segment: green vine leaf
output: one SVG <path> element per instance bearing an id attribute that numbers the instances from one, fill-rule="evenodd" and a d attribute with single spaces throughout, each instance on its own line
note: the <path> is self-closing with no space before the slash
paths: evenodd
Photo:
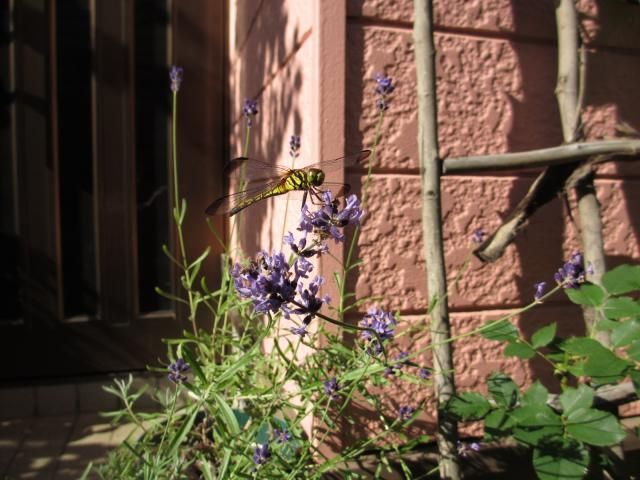
<path id="1" fill-rule="evenodd" d="M 519 338 L 519 332 L 517 328 L 507 320 L 494 321 L 488 321 L 480 332 L 480 335 L 486 339 L 498 341 L 512 341 Z"/>
<path id="2" fill-rule="evenodd" d="M 582 384 L 577 388 L 568 388 L 560 395 L 559 400 L 565 415 L 579 408 L 589 408 L 593 404 L 594 394 L 594 390 L 586 385 Z"/>
<path id="3" fill-rule="evenodd" d="M 537 381 L 523 394 L 521 402 L 523 406 L 544 404 L 547 402 L 549 393 L 547 389 L 544 387 L 540 381 Z"/>
<path id="4" fill-rule="evenodd" d="M 606 297 L 606 293 L 600 286 L 593 284 L 584 284 L 578 288 L 566 288 L 565 292 L 572 302 L 581 305 L 597 307 L 603 304 L 603 302 Z"/>
<path id="5" fill-rule="evenodd" d="M 532 336 L 531 341 L 533 348 L 537 349 L 545 346 L 551 343 L 555 337 L 557 324 L 554 322 L 550 324 L 541 328 L 535 332 Z"/>
<path id="6" fill-rule="evenodd" d="M 630 297 L 618 297 L 614 298 L 611 298 L 607 300 L 604 306 L 604 313 L 608 319 L 617 319 L 630 317 L 637 318 L 640 314 L 640 304 Z"/>
<path id="7" fill-rule="evenodd" d="M 640 265 L 622 265 L 605 273 L 602 280 L 603 286 L 610 294 L 615 295 L 623 294 L 637 290 L 640 290 Z"/>
<path id="8" fill-rule="evenodd" d="M 611 333 L 611 340 L 615 348 L 618 348 L 626 346 L 640 339 L 640 320 L 633 319 L 622 322 L 613 329 Z"/>
<path id="9" fill-rule="evenodd" d="M 577 441 L 570 439 L 553 439 L 534 449 L 533 454 L 533 464 L 537 475 L 540 480 L 575 479 L 582 479 L 587 472 L 589 462 L 589 453 L 587 449 Z"/>
<path id="10" fill-rule="evenodd" d="M 477 420 L 481 419 L 491 410 L 491 406 L 488 400 L 480 394 L 476 392 L 463 392 L 451 398 L 451 399 L 447 405 L 447 409 L 459 418 L 466 421 L 473 420 Z"/>
<path id="11" fill-rule="evenodd" d="M 511 413 L 516 425 L 513 430 L 514 437 L 519 441 L 528 445 L 537 445 L 545 439 L 551 437 L 560 437 L 563 432 L 561 417 L 545 404 L 540 404 L 536 405 L 530 405 L 518 408 Z"/>
<path id="12" fill-rule="evenodd" d="M 625 438 L 626 434 L 624 430 L 615 416 L 607 412 L 590 408 L 579 408 L 568 413 L 566 429 L 569 435 L 578 440 L 591 445 L 602 446 L 608 446 L 617 444 Z"/>
<path id="13" fill-rule="evenodd" d="M 517 404 L 519 396 L 518 388 L 511 378 L 504 374 L 499 372 L 493 372 L 490 376 L 487 382 L 489 392 L 496 403 L 500 406 L 508 408 L 511 408 Z"/>
<path id="14" fill-rule="evenodd" d="M 497 409 L 492 411 L 485 417 L 484 424 L 484 430 L 485 434 L 484 437 L 486 441 L 493 441 L 503 437 L 511 435 L 513 425 L 514 421 L 510 414 L 504 409 Z"/>
<path id="15" fill-rule="evenodd" d="M 509 344 L 504 348 L 504 356 L 514 356 L 523 359 L 529 359 L 535 356 L 535 350 L 525 343 L 518 340 L 507 343 Z"/>

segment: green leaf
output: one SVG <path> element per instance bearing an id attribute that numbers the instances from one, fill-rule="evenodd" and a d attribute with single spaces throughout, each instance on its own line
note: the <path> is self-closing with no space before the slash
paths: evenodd
<path id="1" fill-rule="evenodd" d="M 543 439 L 562 435 L 563 430 L 561 417 L 545 404 L 531 405 L 515 409 L 512 413 L 513 419 L 516 424 L 513 429 L 513 434 L 514 438 L 523 443 L 530 445 L 538 445 Z"/>
<path id="2" fill-rule="evenodd" d="M 608 319 L 617 319 L 629 317 L 636 317 L 640 316 L 640 304 L 630 297 L 617 297 L 615 298 L 609 298 L 604 305 L 604 313 Z"/>
<path id="3" fill-rule="evenodd" d="M 555 336 L 557 324 L 554 322 L 550 324 L 541 328 L 534 333 L 531 338 L 531 341 L 533 348 L 537 349 L 545 346 L 552 342 Z"/>
<path id="4" fill-rule="evenodd" d="M 501 320 L 497 321 L 493 320 L 486 323 L 479 332 L 481 336 L 489 340 L 504 341 L 516 340 L 519 336 L 519 332 L 517 328 L 507 320 Z"/>
<path id="5" fill-rule="evenodd" d="M 533 464 L 537 475 L 540 480 L 555 480 L 562 479 L 566 480 L 571 479 L 577 480 L 582 478 L 586 475 L 589 464 L 589 451 L 577 441 L 570 439 L 553 439 L 545 442 L 534 449 L 533 454 Z"/>
<path id="6" fill-rule="evenodd" d="M 636 290 L 640 290 L 640 265 L 622 265 L 605 273 L 602 281 L 603 285 L 608 292 L 615 295 L 631 292 Z"/>
<path id="7" fill-rule="evenodd" d="M 638 362 L 640 362 L 640 341 L 636 341 L 631 344 L 627 350 L 627 355 L 634 360 Z"/>
<path id="8" fill-rule="evenodd" d="M 602 446 L 608 446 L 617 444 L 625 438 L 626 434 L 624 430 L 615 416 L 607 412 L 590 408 L 579 408 L 571 412 L 567 417 L 566 429 L 568 434 L 578 440 L 591 445 Z"/>
<path id="9" fill-rule="evenodd" d="M 573 388 L 568 388 L 560 395 L 559 400 L 563 408 L 564 414 L 566 415 L 579 408 L 588 408 L 592 405 L 594 397 L 594 393 L 593 389 L 582 383 L 577 389 Z"/>
<path id="10" fill-rule="evenodd" d="M 511 435 L 513 423 L 513 420 L 508 412 L 503 409 L 497 409 L 490 412 L 484 419 L 484 425 L 485 439 L 488 441 L 493 441 L 499 438 Z"/>
<path id="11" fill-rule="evenodd" d="M 212 396 L 218 406 L 220 416 L 226 427 L 228 432 L 233 436 L 239 435 L 240 431 L 240 427 L 236 416 L 231 408 L 221 395 L 220 396 L 217 392 L 213 392 Z"/>
<path id="12" fill-rule="evenodd" d="M 488 384 L 488 390 L 492 397 L 498 405 L 508 408 L 513 407 L 517 403 L 519 395 L 518 394 L 518 388 L 511 378 L 504 374 L 499 372 L 493 372 L 490 376 L 487 382 Z"/>
<path id="13" fill-rule="evenodd" d="M 180 427 L 177 432 L 173 435 L 167 451 L 167 457 L 171 457 L 176 454 L 178 448 L 191 431 L 199 410 L 199 404 L 193 404 L 188 409 Z"/>
<path id="14" fill-rule="evenodd" d="M 524 359 L 529 359 L 535 356 L 536 351 L 528 345 L 517 340 L 516 341 L 512 341 L 505 347 L 504 352 L 504 356 L 513 356 Z"/>
<path id="15" fill-rule="evenodd" d="M 612 344 L 616 348 L 624 347 L 640 339 L 640 320 L 630 319 L 622 322 L 612 330 L 611 337 Z"/>
<path id="16" fill-rule="evenodd" d="M 480 394 L 476 392 L 463 392 L 451 398 L 451 399 L 447 405 L 447 409 L 459 418 L 465 421 L 474 420 L 478 420 L 482 418 L 491 410 L 491 406 L 488 400 Z"/>
<path id="17" fill-rule="evenodd" d="M 600 306 L 606 297 L 606 293 L 600 286 L 586 283 L 578 288 L 566 288 L 564 291 L 572 302 L 580 305 L 593 306 Z"/>
<path id="18" fill-rule="evenodd" d="M 548 399 L 548 390 L 537 380 L 522 396 L 522 400 L 521 402 L 523 406 L 545 404 Z"/>
<path id="19" fill-rule="evenodd" d="M 560 343 L 559 348 L 567 353 L 575 355 L 588 355 L 598 350 L 603 347 L 599 342 L 593 339 L 582 337 L 572 337 Z"/>
<path id="20" fill-rule="evenodd" d="M 603 346 L 601 350 L 589 356 L 584 366 L 584 374 L 592 377 L 593 382 L 599 384 L 613 383 L 622 379 L 626 373 L 627 369 L 632 366 L 631 362 L 622 359 Z"/>
<path id="21" fill-rule="evenodd" d="M 208 382 L 206 376 L 203 371 L 196 357 L 193 353 L 191 348 L 187 345 L 183 344 L 181 349 L 184 357 L 196 376 L 200 381 L 202 386 L 206 386 Z"/>

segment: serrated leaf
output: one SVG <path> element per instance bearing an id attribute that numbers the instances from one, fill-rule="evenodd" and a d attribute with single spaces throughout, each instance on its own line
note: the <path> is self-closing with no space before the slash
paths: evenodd
<path id="1" fill-rule="evenodd" d="M 505 436 L 509 436 L 512 432 L 513 420 L 506 410 L 502 409 L 497 409 L 490 412 L 484 419 L 484 438 L 488 441 L 493 441 Z"/>
<path id="2" fill-rule="evenodd" d="M 636 290 L 640 290 L 640 265 L 622 265 L 605 273 L 602 280 L 603 285 L 608 292 L 615 295 L 628 293 Z"/>
<path id="3" fill-rule="evenodd" d="M 557 324 L 554 322 L 550 324 L 541 328 L 534 333 L 531 338 L 531 341 L 533 348 L 537 349 L 545 346 L 551 343 L 555 337 Z"/>
<path id="4" fill-rule="evenodd" d="M 463 392 L 451 398 L 451 399 L 447 405 L 447 409 L 459 418 L 466 421 L 471 420 L 478 420 L 482 418 L 491 410 L 491 406 L 488 400 L 480 394 L 476 392 Z"/>
<path id="5" fill-rule="evenodd" d="M 502 320 L 498 321 L 491 321 L 487 322 L 479 333 L 483 337 L 490 340 L 505 341 L 516 340 L 519 336 L 519 332 L 517 328 L 507 320 Z"/>
<path id="6" fill-rule="evenodd" d="M 548 397 L 548 390 L 537 380 L 522 396 L 521 402 L 523 406 L 531 405 L 535 405 L 546 404 Z"/>
<path id="7" fill-rule="evenodd" d="M 584 284 L 577 288 L 566 288 L 564 291 L 572 302 L 581 305 L 597 307 L 601 305 L 606 297 L 606 293 L 600 286 L 593 284 Z"/>
<path id="8" fill-rule="evenodd" d="M 566 430 L 569 435 L 578 440 L 591 445 L 602 446 L 608 446 L 617 444 L 625 438 L 626 434 L 624 430 L 615 416 L 607 412 L 590 408 L 579 408 L 571 412 L 567 417 Z"/>
<path id="9" fill-rule="evenodd" d="M 505 347 L 504 352 L 504 356 L 514 356 L 523 359 L 529 359 L 535 356 L 535 350 L 528 345 L 517 340 L 511 342 Z"/>
<path id="10" fill-rule="evenodd" d="M 603 310 L 607 318 L 614 319 L 633 317 L 637 318 L 640 314 L 640 304 L 631 297 L 616 297 L 614 298 L 609 298 L 605 303 Z"/>
<path id="11" fill-rule="evenodd" d="M 534 448 L 533 454 L 533 465 L 537 475 L 540 480 L 545 480 L 572 479 L 577 480 L 582 478 L 586 475 L 589 464 L 589 451 L 577 441 L 570 439 L 554 439 Z"/>
<path id="12" fill-rule="evenodd" d="M 594 393 L 593 389 L 583 384 L 576 388 L 568 388 L 560 395 L 559 400 L 562 405 L 564 414 L 566 415 L 578 408 L 587 408 L 591 407 L 594 397 Z"/>
<path id="13" fill-rule="evenodd" d="M 494 372 L 490 376 L 487 382 L 489 392 L 496 403 L 501 406 L 508 408 L 516 405 L 519 396 L 518 393 L 518 388 L 511 378 L 502 373 Z"/>
<path id="14" fill-rule="evenodd" d="M 626 346 L 640 339 L 640 320 L 630 319 L 620 323 L 611 331 L 611 340 L 614 347 L 618 348 Z"/>
<path id="15" fill-rule="evenodd" d="M 518 408 L 512 412 L 512 416 L 515 423 L 513 430 L 513 436 L 520 442 L 530 445 L 537 445 L 546 438 L 557 436 L 561 436 L 563 431 L 561 417 L 545 404 L 539 405 L 530 405 Z"/>

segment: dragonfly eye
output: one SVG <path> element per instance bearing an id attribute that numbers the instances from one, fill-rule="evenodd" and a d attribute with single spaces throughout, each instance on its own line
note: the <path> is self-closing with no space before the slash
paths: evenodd
<path id="1" fill-rule="evenodd" d="M 318 169 L 313 169 L 309 172 L 310 174 L 310 183 L 314 186 L 319 186 L 323 183 L 325 178 L 325 174 L 322 170 Z"/>

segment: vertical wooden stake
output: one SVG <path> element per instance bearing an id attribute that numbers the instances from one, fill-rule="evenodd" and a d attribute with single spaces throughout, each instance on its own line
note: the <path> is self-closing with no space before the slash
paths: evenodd
<path id="1" fill-rule="evenodd" d="M 455 480 L 460 479 L 460 466 L 457 451 L 457 424 L 454 418 L 443 408 L 455 392 L 452 353 L 450 338 L 450 326 L 448 314 L 446 276 L 442 240 L 442 229 L 440 195 L 440 185 L 441 165 L 438 153 L 436 90 L 435 79 L 435 51 L 433 41 L 432 14 L 432 2 L 428 0 L 414 0 L 415 17 L 413 34 L 415 45 L 418 105 L 418 148 L 420 164 L 422 191 L 422 221 L 424 248 L 427 273 L 427 287 L 430 298 L 436 300 L 431 312 L 431 340 L 437 346 L 433 349 L 434 383 L 438 409 L 438 438 L 440 478 Z"/>

